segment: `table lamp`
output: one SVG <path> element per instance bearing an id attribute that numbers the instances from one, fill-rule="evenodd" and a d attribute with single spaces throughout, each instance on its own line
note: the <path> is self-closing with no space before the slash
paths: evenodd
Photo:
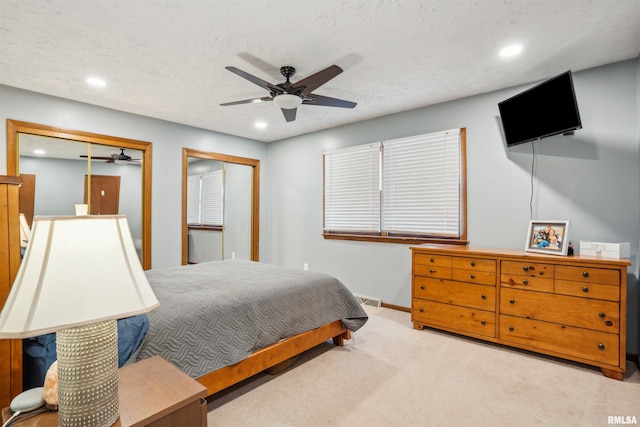
<path id="1" fill-rule="evenodd" d="M 10 293 L 0 315 L 0 338 L 25 338 L 53 332 L 57 332 L 59 422 L 60 426 L 112 426 L 119 418 L 117 325 L 116 320 L 150 311 L 159 305 L 142 268 L 124 215 L 34 217 L 28 246 Z"/>

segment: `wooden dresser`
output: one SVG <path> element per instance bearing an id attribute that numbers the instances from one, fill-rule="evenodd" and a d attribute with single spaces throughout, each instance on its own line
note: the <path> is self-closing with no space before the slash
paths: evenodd
<path id="1" fill-rule="evenodd" d="M 513 250 L 488 249 L 451 245 L 422 245 L 412 247 L 412 322 L 417 330 L 426 326 L 575 361 L 599 367 L 606 376 L 622 381 L 626 365 L 627 266 L 632 265 L 628 259 L 606 259 L 583 256 L 570 256 L 564 257 Z"/>
<path id="2" fill-rule="evenodd" d="M 20 249 L 19 198 L 19 188 L 22 181 L 20 177 L 10 176 L 0 176 L 0 310 L 4 305 L 14 280 L 17 274 L 21 260 Z M 12 398 L 22 392 L 22 340 L 0 340 L 0 407 L 8 406 Z"/>

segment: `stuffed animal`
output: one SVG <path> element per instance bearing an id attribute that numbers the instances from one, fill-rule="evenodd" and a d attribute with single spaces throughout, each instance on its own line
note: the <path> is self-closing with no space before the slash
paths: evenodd
<path id="1" fill-rule="evenodd" d="M 58 365 L 56 360 L 50 367 L 47 372 L 45 378 L 44 384 L 43 397 L 46 403 L 46 408 L 50 410 L 58 410 Z"/>

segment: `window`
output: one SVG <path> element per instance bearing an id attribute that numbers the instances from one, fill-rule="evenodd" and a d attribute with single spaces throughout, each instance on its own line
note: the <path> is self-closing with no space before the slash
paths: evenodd
<path id="1" fill-rule="evenodd" d="M 462 128 L 328 151 L 324 155 L 324 238 L 414 243 L 433 241 L 449 243 L 466 243 L 466 130 Z"/>
<path id="2" fill-rule="evenodd" d="M 325 153 L 325 229 L 335 231 L 368 232 L 376 232 L 380 230 L 380 192 L 379 188 L 380 178 L 380 143 L 376 143 L 348 148 Z"/>
<path id="3" fill-rule="evenodd" d="M 187 223 L 190 225 L 220 227 L 223 225 L 223 205 L 224 195 L 223 170 L 217 170 L 200 175 L 189 175 L 187 178 L 188 193 L 187 208 Z"/>

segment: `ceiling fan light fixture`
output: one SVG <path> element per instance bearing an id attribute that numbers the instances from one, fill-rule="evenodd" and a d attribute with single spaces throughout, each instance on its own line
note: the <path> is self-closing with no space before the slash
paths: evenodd
<path id="1" fill-rule="evenodd" d="M 302 104 L 302 98 L 296 95 L 286 93 L 275 96 L 272 101 L 281 109 L 294 109 Z"/>

